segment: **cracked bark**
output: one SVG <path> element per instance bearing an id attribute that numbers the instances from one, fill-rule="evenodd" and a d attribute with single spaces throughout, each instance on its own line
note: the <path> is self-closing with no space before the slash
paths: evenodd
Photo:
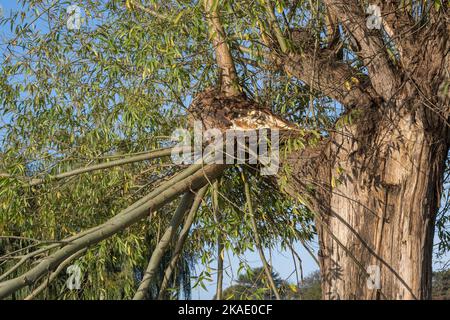
<path id="1" fill-rule="evenodd" d="M 301 54 L 294 52 L 283 54 L 273 47 L 271 58 L 289 73 L 326 95 L 342 103 L 348 112 L 354 112 L 356 118 L 353 122 L 331 132 L 327 140 L 287 157 L 282 164 L 291 167 L 292 173 L 284 190 L 291 196 L 306 201 L 311 209 L 317 213 L 316 223 L 319 237 L 323 295 L 325 299 L 427 299 L 431 297 L 431 261 L 435 218 L 439 206 L 445 162 L 449 149 L 449 99 L 439 94 L 438 89 L 441 83 L 448 81 L 449 57 L 449 28 L 444 19 L 432 19 L 427 27 L 415 34 L 396 38 L 403 51 L 400 65 L 394 66 L 387 56 L 380 34 L 366 30 L 364 13 L 357 1 L 323 1 L 329 9 L 354 37 L 358 45 L 358 55 L 368 68 L 368 75 L 356 80 L 350 89 L 342 85 L 357 73 L 345 62 L 337 61 L 325 48 L 316 53 L 307 50 Z M 367 284 L 369 266 L 380 267 L 380 290 L 371 290 Z M 389 16 L 384 23 L 395 28 L 397 21 Z M 395 17 L 410 21 L 405 12 L 397 12 Z M 411 25 L 407 25 L 391 32 L 403 32 Z M 314 53 L 319 62 L 316 68 L 312 62 Z M 413 43 L 419 44 L 419 48 L 409 51 Z"/>

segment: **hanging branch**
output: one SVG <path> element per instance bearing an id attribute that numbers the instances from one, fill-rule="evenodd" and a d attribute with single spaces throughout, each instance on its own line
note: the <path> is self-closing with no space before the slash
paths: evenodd
<path id="1" fill-rule="evenodd" d="M 301 258 L 295 250 L 293 246 L 293 241 L 292 243 L 288 243 L 289 248 L 290 248 L 294 265 L 296 275 L 297 285 L 304 282 L 303 267 L 303 262 Z M 297 259 L 299 264 L 299 268 L 297 270 L 297 263 L 296 259 Z M 299 276 L 299 271 L 300 273 L 300 279 Z"/>
<path id="2" fill-rule="evenodd" d="M 272 269 L 267 260 L 265 256 L 260 237 L 258 231 L 252 203 L 250 188 L 247 178 L 244 172 L 242 172 L 242 177 L 244 184 L 245 193 L 247 204 L 252 230 L 254 235 L 255 243 L 259 253 L 263 266 L 264 271 L 268 280 L 269 285 L 273 292 L 275 296 L 276 300 L 281 300 L 281 297 L 279 293 L 273 278 L 272 275 Z"/>
<path id="3" fill-rule="evenodd" d="M 47 182 L 59 180 L 90 172 L 112 168 L 118 166 L 160 158 L 170 156 L 174 152 L 181 152 L 189 149 L 189 147 L 179 147 L 175 148 L 167 148 L 151 151 L 150 152 L 131 157 L 106 162 L 77 169 L 66 172 L 53 176 L 49 175 L 48 177 L 40 179 L 33 179 L 30 181 L 26 181 L 25 178 L 20 180 L 24 180 L 25 186 L 35 186 L 43 184 Z M 17 178 L 5 173 L 0 173 L 0 178 Z"/>
<path id="4" fill-rule="evenodd" d="M 180 203 L 168 227 L 156 246 L 152 254 L 142 280 L 132 300 L 143 300 L 148 299 L 148 294 L 149 288 L 153 280 L 155 274 L 167 249 L 172 241 L 175 234 L 184 217 L 189 211 L 192 206 L 195 197 L 192 192 L 187 192 L 182 198 Z"/>
<path id="5" fill-rule="evenodd" d="M 221 214 L 219 211 L 219 186 L 217 180 L 213 185 L 212 190 L 213 212 L 216 225 L 218 231 L 217 242 L 217 277 L 216 296 L 216 300 L 222 300 L 223 296 L 222 297 L 223 289 L 223 256 L 222 254 L 224 249 L 223 245 L 223 241 L 220 227 L 222 218 Z"/>
<path id="6" fill-rule="evenodd" d="M 120 213 L 103 224 L 90 230 L 80 237 L 54 252 L 24 274 L 8 281 L 0 283 L 0 299 L 10 295 L 22 288 L 27 287 L 32 285 L 51 270 L 52 270 L 73 254 L 83 249 L 94 245 L 129 227 L 144 218 L 148 215 L 149 210 L 155 211 L 178 197 L 178 196 L 191 190 L 198 190 L 222 174 L 226 167 L 225 165 L 210 165 L 206 166 L 198 165 L 192 165 L 201 168 L 196 173 L 174 184 L 170 180 L 159 187 L 153 193 L 158 194 L 145 203 L 131 210 L 125 210 L 127 214 Z"/>
<path id="7" fill-rule="evenodd" d="M 38 287 L 23 300 L 30 300 L 34 299 L 49 286 L 68 265 L 72 263 L 72 261 L 77 259 L 83 255 L 86 252 L 87 248 L 84 249 L 79 251 L 68 258 L 58 266 L 58 268 L 49 275 L 48 279 L 44 280 L 40 286 Z"/>
<path id="8" fill-rule="evenodd" d="M 205 194 L 209 186 L 205 186 L 197 192 L 197 195 L 189 213 L 186 218 L 184 225 L 181 231 L 169 264 L 165 270 L 163 280 L 160 289 L 158 297 L 159 300 L 162 300 L 167 289 L 170 279 L 178 261 L 182 250 L 187 238 L 189 234 L 190 229 L 194 221 L 194 217 L 198 210 Z"/>
<path id="9" fill-rule="evenodd" d="M 124 215 L 145 204 L 160 194 L 164 188 L 168 189 L 199 171 L 203 167 L 200 165 L 193 165 L 173 177 L 161 186 L 120 212 L 117 216 Z M 0 281 L 5 279 L 27 261 L 39 255 L 62 246 L 65 244 L 69 244 L 74 241 L 102 229 L 102 225 L 100 225 L 81 232 L 75 235 L 47 246 L 45 247 L 29 253 L 21 257 L 19 261 L 9 270 L 0 276 Z"/>
<path id="10" fill-rule="evenodd" d="M 318 267 L 320 267 L 320 263 L 318 259 L 312 250 L 307 245 L 307 244 L 303 238 L 303 236 L 300 231 L 295 228 L 294 231 L 298 237 L 298 240 L 314 261 Z M 267 216 L 270 220 L 271 224 L 281 233 L 281 231 L 277 223 L 274 219 L 270 213 L 268 213 Z"/>

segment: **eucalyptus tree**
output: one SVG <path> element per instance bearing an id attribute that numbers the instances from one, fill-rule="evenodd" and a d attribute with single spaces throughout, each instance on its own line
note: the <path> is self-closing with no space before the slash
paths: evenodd
<path id="1" fill-rule="evenodd" d="M 211 277 L 212 248 L 219 247 L 215 255 L 221 260 L 226 249 L 240 254 L 253 247 L 292 246 L 293 241 L 311 241 L 311 233 L 317 229 L 323 298 L 329 299 L 425 299 L 431 296 L 431 264 L 434 232 L 437 215 L 442 250 L 446 249 L 445 213 L 438 214 L 450 144 L 449 117 L 449 38 L 448 1 L 266 0 L 140 1 L 88 1 L 78 2 L 22 0 L 23 9 L 1 20 L 4 27 L 10 27 L 2 48 L 0 95 L 2 100 L 0 222 L 2 253 L 0 297 L 32 297 L 61 291 L 59 272 L 77 259 L 87 273 L 81 297 L 114 297 L 123 289 L 119 297 L 139 299 L 164 296 L 172 276 L 189 269 L 188 264 L 177 264 L 179 257 L 209 266 L 198 277 L 198 282 Z M 173 129 L 186 127 L 191 101 L 209 111 L 212 106 L 244 106 L 252 110 L 270 110 L 280 119 L 297 127 L 295 137 L 285 140 L 281 152 L 281 167 L 276 176 L 260 176 L 258 166 L 214 164 L 174 165 L 169 158 L 173 150 L 170 138 Z M 225 109 L 206 115 L 196 113 L 218 122 Z"/>

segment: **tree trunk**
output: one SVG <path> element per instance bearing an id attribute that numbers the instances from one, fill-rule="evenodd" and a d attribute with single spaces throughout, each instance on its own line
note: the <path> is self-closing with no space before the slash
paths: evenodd
<path id="1" fill-rule="evenodd" d="M 336 131 L 320 152 L 292 157 L 288 162 L 295 169 L 287 189 L 291 195 L 309 192 L 313 210 L 317 212 L 316 219 L 320 245 L 319 255 L 321 266 L 323 299 L 429 299 L 431 295 L 432 250 L 435 218 L 439 205 L 445 161 L 448 150 L 447 140 L 448 128 L 436 115 L 423 106 L 411 105 L 401 108 L 394 104 L 390 106 L 379 105 L 366 109 L 352 112 L 353 122 Z"/>

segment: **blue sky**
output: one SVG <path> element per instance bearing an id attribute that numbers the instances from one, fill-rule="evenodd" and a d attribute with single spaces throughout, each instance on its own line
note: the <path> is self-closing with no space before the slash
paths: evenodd
<path id="1" fill-rule="evenodd" d="M 281 278 L 291 283 L 296 283 L 296 278 L 295 269 L 291 251 L 283 251 L 279 248 L 271 251 L 266 249 L 264 254 L 273 267 L 275 272 L 279 273 Z M 224 269 L 224 288 L 229 286 L 237 279 L 236 272 L 239 265 L 239 258 L 228 253 L 225 254 Z M 296 251 L 302 259 L 302 267 L 304 276 L 308 275 L 312 272 L 319 269 L 317 265 L 309 254 L 298 242 L 294 247 Z M 214 282 L 207 284 L 207 291 L 206 291 L 200 287 L 194 289 L 192 295 L 192 299 L 212 299 L 215 293 L 216 283 L 215 285 L 216 273 L 213 277 Z M 247 263 L 252 267 L 261 267 L 262 265 L 260 258 L 257 252 L 253 252 L 247 251 L 244 257 Z M 203 267 L 199 265 L 197 267 L 197 271 L 201 271 Z M 211 265 L 211 267 L 215 267 L 217 262 L 215 260 Z"/>
<path id="2" fill-rule="evenodd" d="M 3 13 L 3 16 L 8 16 L 10 11 L 12 10 L 16 10 L 19 6 L 16 1 L 1 0 L 0 3 L 0 13 Z"/>

